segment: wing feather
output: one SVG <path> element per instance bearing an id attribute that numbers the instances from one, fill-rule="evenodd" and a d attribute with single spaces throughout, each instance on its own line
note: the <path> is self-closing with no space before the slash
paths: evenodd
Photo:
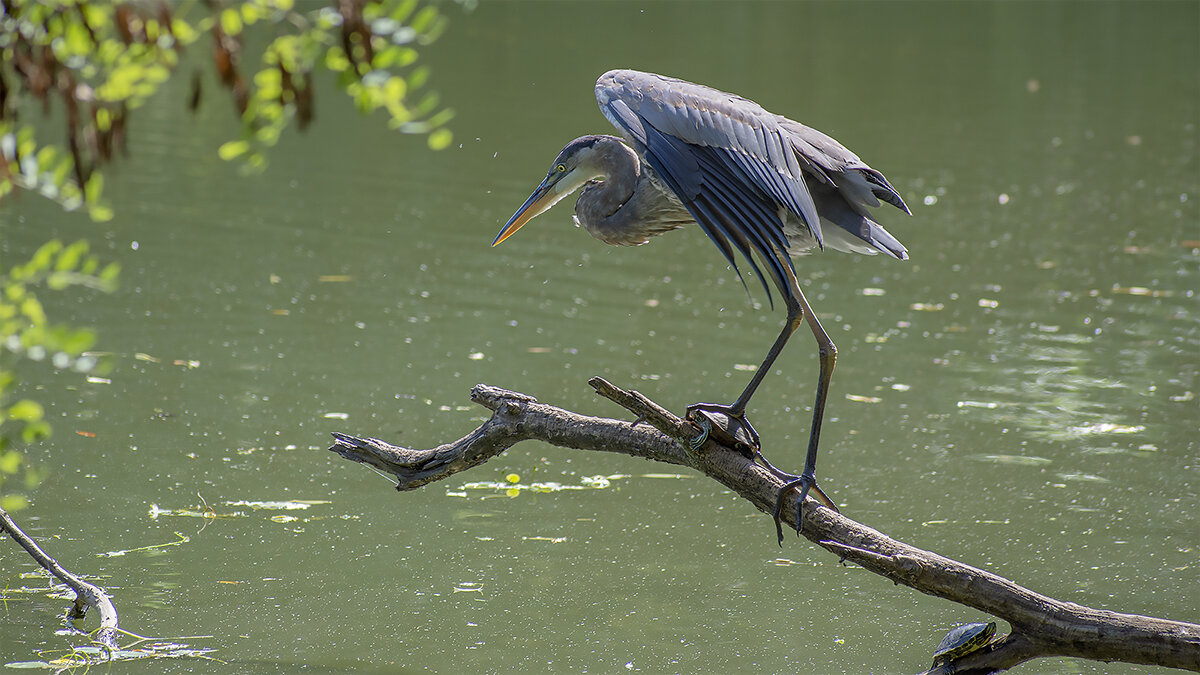
<path id="1" fill-rule="evenodd" d="M 882 200 L 908 211 L 901 197 L 883 176 L 829 136 L 786 118 L 768 112 L 753 101 L 684 81 L 636 71 L 608 71 L 596 83 L 596 97 L 605 116 L 631 140 L 652 169 L 677 196 L 736 271 L 733 250 L 741 254 L 767 287 L 753 250 L 785 297 L 791 294 L 784 264 L 791 266 L 781 206 L 804 225 L 818 245 L 823 245 L 821 218 L 847 231 L 835 240 L 852 239 L 892 255 L 903 256 L 904 247 L 866 215 L 868 207 L 878 206 Z M 821 192 L 816 201 L 813 190 Z"/>

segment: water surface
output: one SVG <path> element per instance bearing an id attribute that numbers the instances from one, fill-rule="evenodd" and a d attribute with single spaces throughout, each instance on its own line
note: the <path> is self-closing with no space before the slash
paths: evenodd
<path id="1" fill-rule="evenodd" d="M 801 283 L 840 350 L 818 468 L 821 484 L 848 515 L 906 541 L 1006 576 L 1039 592 L 1094 607 L 1198 621 L 1200 315 L 1197 306 L 1198 9 L 1194 3 L 612 3 L 485 3 L 469 14 L 453 9 L 449 32 L 423 53 L 445 102 L 457 110 L 455 147 L 437 155 L 325 94 L 312 133 L 287 136 L 264 176 L 245 179 L 215 158 L 215 148 L 234 133 L 222 101 L 210 100 L 196 118 L 181 118 L 182 83 L 137 114 L 129 159 L 108 176 L 116 219 L 99 226 L 26 196 L 0 210 L 0 256 L 19 261 L 47 238 L 84 239 L 124 268 L 120 291 L 105 297 L 75 293 L 50 302 L 60 319 L 95 326 L 114 363 L 105 383 L 24 370 L 27 391 L 49 404 L 57 434 L 27 454 L 51 472 L 20 519 L 65 564 L 114 590 L 124 627 L 147 636 L 194 636 L 225 664 L 185 661 L 122 666 L 123 670 L 231 672 L 916 672 L 950 626 L 985 617 L 845 566 L 803 540 L 776 549 L 770 519 L 703 477 L 629 458 L 524 443 L 485 465 L 414 493 L 395 493 L 387 480 L 326 452 L 332 429 L 424 448 L 464 435 L 486 415 L 467 395 L 477 381 L 510 388 L 589 414 L 622 415 L 585 385 L 592 374 L 638 388 L 668 407 L 735 397 L 778 330 L 782 313 L 746 291 L 699 231 L 675 232 L 636 249 L 609 248 L 573 228 L 566 202 L 493 251 L 489 242 L 571 137 L 611 131 L 592 99 L 592 82 L 606 69 L 633 66 L 734 91 L 833 135 L 887 175 L 914 211 L 879 215 L 913 255 L 909 262 L 828 252 L 797 261 Z M 752 417 L 774 462 L 800 468 L 817 365 L 813 345 L 800 332 L 754 399 Z M 14 662 L 69 644 L 54 633 L 62 601 L 9 593 L 0 624 L 0 655 Z M 579 486 L 586 476 L 615 476 L 606 488 L 531 494 L 462 489 L 507 476 Z M 1063 660 L 1026 665 L 1030 672 L 1148 673 L 1148 669 Z M 34 566 L 12 546 L 0 548 L 6 586 L 17 588 Z M 187 543 L 112 557 L 95 555 L 181 540 Z M 170 515 L 207 504 L 219 519 Z M 318 502 L 292 511 L 260 502 Z"/>

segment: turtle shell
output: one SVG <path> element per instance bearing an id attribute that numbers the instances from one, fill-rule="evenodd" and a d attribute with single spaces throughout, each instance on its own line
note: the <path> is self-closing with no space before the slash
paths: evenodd
<path id="1" fill-rule="evenodd" d="M 948 632 L 939 644 L 934 653 L 934 664 L 945 662 L 965 655 L 985 645 L 995 633 L 997 625 L 993 622 L 986 623 L 974 623 L 961 625 Z"/>

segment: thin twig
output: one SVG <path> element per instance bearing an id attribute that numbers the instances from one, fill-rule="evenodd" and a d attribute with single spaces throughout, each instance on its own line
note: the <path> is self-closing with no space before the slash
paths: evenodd
<path id="1" fill-rule="evenodd" d="M 116 635 L 118 628 L 118 615 L 109 595 L 99 587 L 84 581 L 68 571 L 42 550 L 36 542 L 19 528 L 6 511 L 0 508 L 0 527 L 29 553 L 36 562 L 74 591 L 76 596 L 73 606 L 68 612 L 68 617 L 73 620 L 83 618 L 87 605 L 96 608 L 100 615 L 100 626 L 93 640 L 113 649 L 117 648 Z"/>

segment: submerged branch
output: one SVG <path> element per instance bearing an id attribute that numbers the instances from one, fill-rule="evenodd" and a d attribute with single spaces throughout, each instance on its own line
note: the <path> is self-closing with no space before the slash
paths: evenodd
<path id="1" fill-rule="evenodd" d="M 93 639 L 113 649 L 117 648 L 116 635 L 118 628 L 118 615 L 109 595 L 100 588 L 82 580 L 63 568 L 59 563 L 44 552 L 35 541 L 21 530 L 4 510 L 0 508 L 0 527 L 29 553 L 36 562 L 74 591 L 77 595 L 73 605 L 66 616 L 72 620 L 84 618 L 87 606 L 94 607 L 100 615 L 100 627 Z"/>
<path id="2" fill-rule="evenodd" d="M 1003 670 L 1035 658 L 1063 656 L 1200 670 L 1200 625 L 1084 607 L 1038 594 L 1002 577 L 897 540 L 822 506 L 809 497 L 803 504 L 801 534 L 839 557 L 899 584 L 1000 617 L 1011 624 L 1012 633 L 927 672 L 931 673 L 988 673 Z M 614 452 L 693 468 L 724 485 L 770 515 L 782 482 L 742 452 L 722 445 L 712 435 L 697 449 L 689 444 L 701 431 L 689 421 L 676 416 L 636 391 L 625 391 L 598 377 L 589 381 L 596 391 L 636 415 L 636 422 L 587 416 L 538 402 L 531 396 L 481 384 L 471 389 L 472 400 L 494 412 L 488 420 L 463 438 L 426 450 L 397 447 L 380 440 L 333 433 L 336 443 L 329 449 L 349 460 L 366 463 L 396 477 L 398 490 L 412 490 L 482 463 L 522 440 L 537 440 L 568 448 Z M 794 492 L 784 501 L 781 520 L 795 528 L 796 496 Z"/>

